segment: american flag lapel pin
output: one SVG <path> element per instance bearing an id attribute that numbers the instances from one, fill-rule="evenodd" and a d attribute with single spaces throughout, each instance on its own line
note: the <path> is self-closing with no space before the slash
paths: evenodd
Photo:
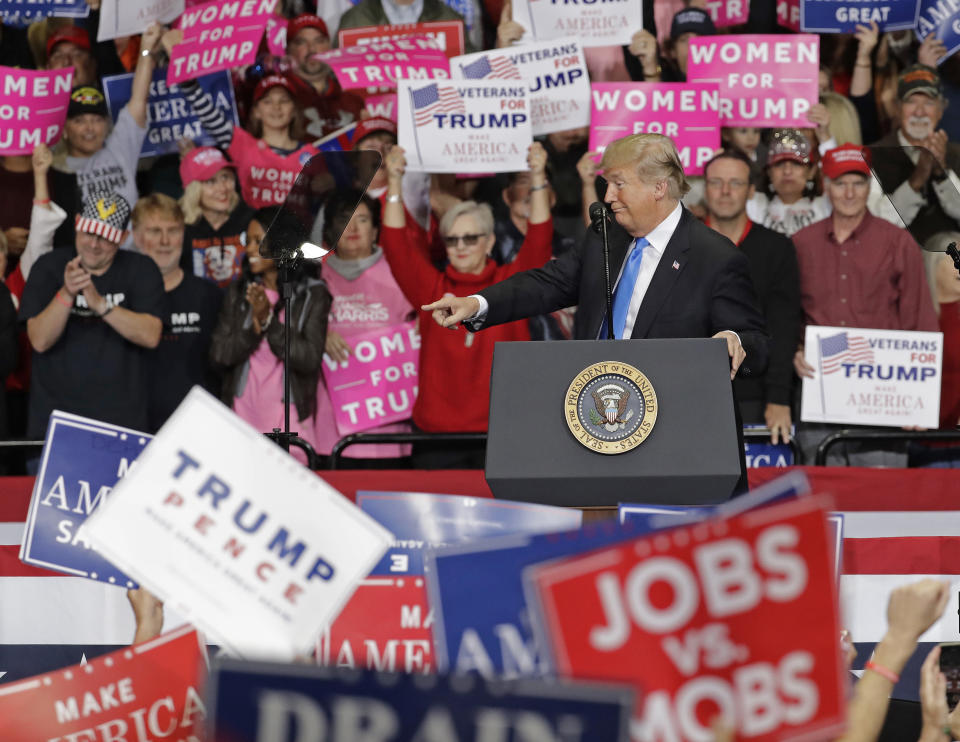
<path id="1" fill-rule="evenodd" d="M 672 269 L 677 270 L 679 270 L 680 266 L 679 262 L 675 260 L 674 260 L 672 264 Z"/>

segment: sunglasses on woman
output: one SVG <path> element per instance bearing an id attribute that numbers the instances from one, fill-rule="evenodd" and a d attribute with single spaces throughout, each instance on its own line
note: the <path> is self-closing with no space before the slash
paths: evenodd
<path id="1" fill-rule="evenodd" d="M 452 235 L 444 236 L 443 240 L 447 248 L 454 248 L 462 241 L 465 246 L 472 247 L 476 245 L 481 238 L 485 236 L 484 234 L 466 234 L 464 235 Z"/>

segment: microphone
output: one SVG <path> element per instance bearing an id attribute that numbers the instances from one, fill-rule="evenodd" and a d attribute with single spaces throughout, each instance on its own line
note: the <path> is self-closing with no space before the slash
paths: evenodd
<path id="1" fill-rule="evenodd" d="M 609 244 L 607 230 L 607 224 L 610 218 L 610 212 L 604 204 L 599 202 L 594 202 L 589 208 L 589 214 L 591 221 L 591 229 L 602 237 L 604 270 L 604 281 L 606 305 L 606 322 L 608 339 L 615 339 L 613 323 L 612 300 L 612 294 L 610 274 Z"/>
<path id="2" fill-rule="evenodd" d="M 595 202 L 589 208 L 589 215 L 591 222 L 591 228 L 596 234 L 601 234 L 602 230 L 602 222 L 610 220 L 609 211 L 603 203 Z"/>

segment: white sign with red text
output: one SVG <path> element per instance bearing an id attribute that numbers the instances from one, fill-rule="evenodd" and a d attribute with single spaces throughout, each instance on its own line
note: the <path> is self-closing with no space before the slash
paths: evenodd
<path id="1" fill-rule="evenodd" d="M 583 51 L 578 40 L 573 37 L 512 47 L 456 57 L 450 61 L 451 77 L 455 79 L 482 80 L 523 80 L 528 84 L 534 136 L 586 126 L 590 124 L 590 82 Z"/>
<path id="2" fill-rule="evenodd" d="M 897 331 L 808 325 L 806 329 L 804 352 L 806 362 L 815 369 L 813 378 L 803 378 L 801 417 L 802 421 L 870 425 L 939 427 L 940 397 L 942 378 L 943 334 L 938 332 Z"/>
<path id="3" fill-rule="evenodd" d="M 699 36 L 690 40 L 687 74 L 688 82 L 716 83 L 720 89 L 720 118 L 724 126 L 775 127 L 811 127 L 805 113 L 818 101 L 819 57 L 819 36 L 809 34 L 777 35 L 751 35 Z"/>
<path id="4" fill-rule="evenodd" d="M 527 31 L 521 42 L 554 40 L 560 38 L 575 37 L 586 47 L 629 45 L 635 32 L 643 27 L 643 0 L 606 0 L 602 2 L 571 2 L 567 0 L 514 0 L 512 6 L 513 20 L 519 23 Z"/>
<path id="5" fill-rule="evenodd" d="M 735 738 L 766 742 L 833 738 L 842 731 L 845 720 L 846 684 L 837 639 L 840 630 L 832 551 L 822 498 L 806 497 L 750 511 L 725 520 L 712 520 L 657 533 L 579 556 L 530 567 L 524 572 L 528 595 L 541 610 L 540 638 L 552 653 L 555 670 L 562 677 L 632 682 L 640 693 L 631 737 L 642 742 L 669 740 L 689 742 L 711 739 L 710 725 L 716 715 L 735 724 Z"/>
<path id="6" fill-rule="evenodd" d="M 234 654 L 247 657 L 291 658 L 310 649 L 323 626 L 335 617 L 362 578 L 368 574 L 392 541 L 389 532 L 202 389 L 195 387 L 139 457 L 135 467 L 85 525 L 89 539 L 103 555 Z"/>
<path id="7" fill-rule="evenodd" d="M 428 84 L 417 81 L 400 80 L 398 84 L 398 137 L 400 146 L 405 149 L 409 170 L 436 173 L 483 173 L 516 172 L 528 169 L 526 158 L 533 139 L 527 86 L 522 80 L 433 82 Z"/>

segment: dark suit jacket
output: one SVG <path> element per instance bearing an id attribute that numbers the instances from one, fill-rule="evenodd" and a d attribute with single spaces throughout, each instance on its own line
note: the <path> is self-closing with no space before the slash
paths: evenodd
<path id="1" fill-rule="evenodd" d="M 729 240 L 704 225 L 684 207 L 681 219 L 662 256 L 639 310 L 631 338 L 695 338 L 710 337 L 723 329 L 738 332 L 747 355 L 739 373 L 748 376 L 760 374 L 766 367 L 768 355 L 765 323 L 759 309 L 746 258 Z M 576 247 L 540 268 L 521 273 L 479 292 L 489 303 L 488 313 L 483 323 L 472 323 L 475 329 L 551 312 L 564 307 L 577 306 L 574 333 L 576 339 L 598 338 L 605 313 L 602 242 L 599 236 L 589 232 Z M 611 284 L 615 282 L 633 238 L 618 225 L 614 224 L 609 228 Z"/>

